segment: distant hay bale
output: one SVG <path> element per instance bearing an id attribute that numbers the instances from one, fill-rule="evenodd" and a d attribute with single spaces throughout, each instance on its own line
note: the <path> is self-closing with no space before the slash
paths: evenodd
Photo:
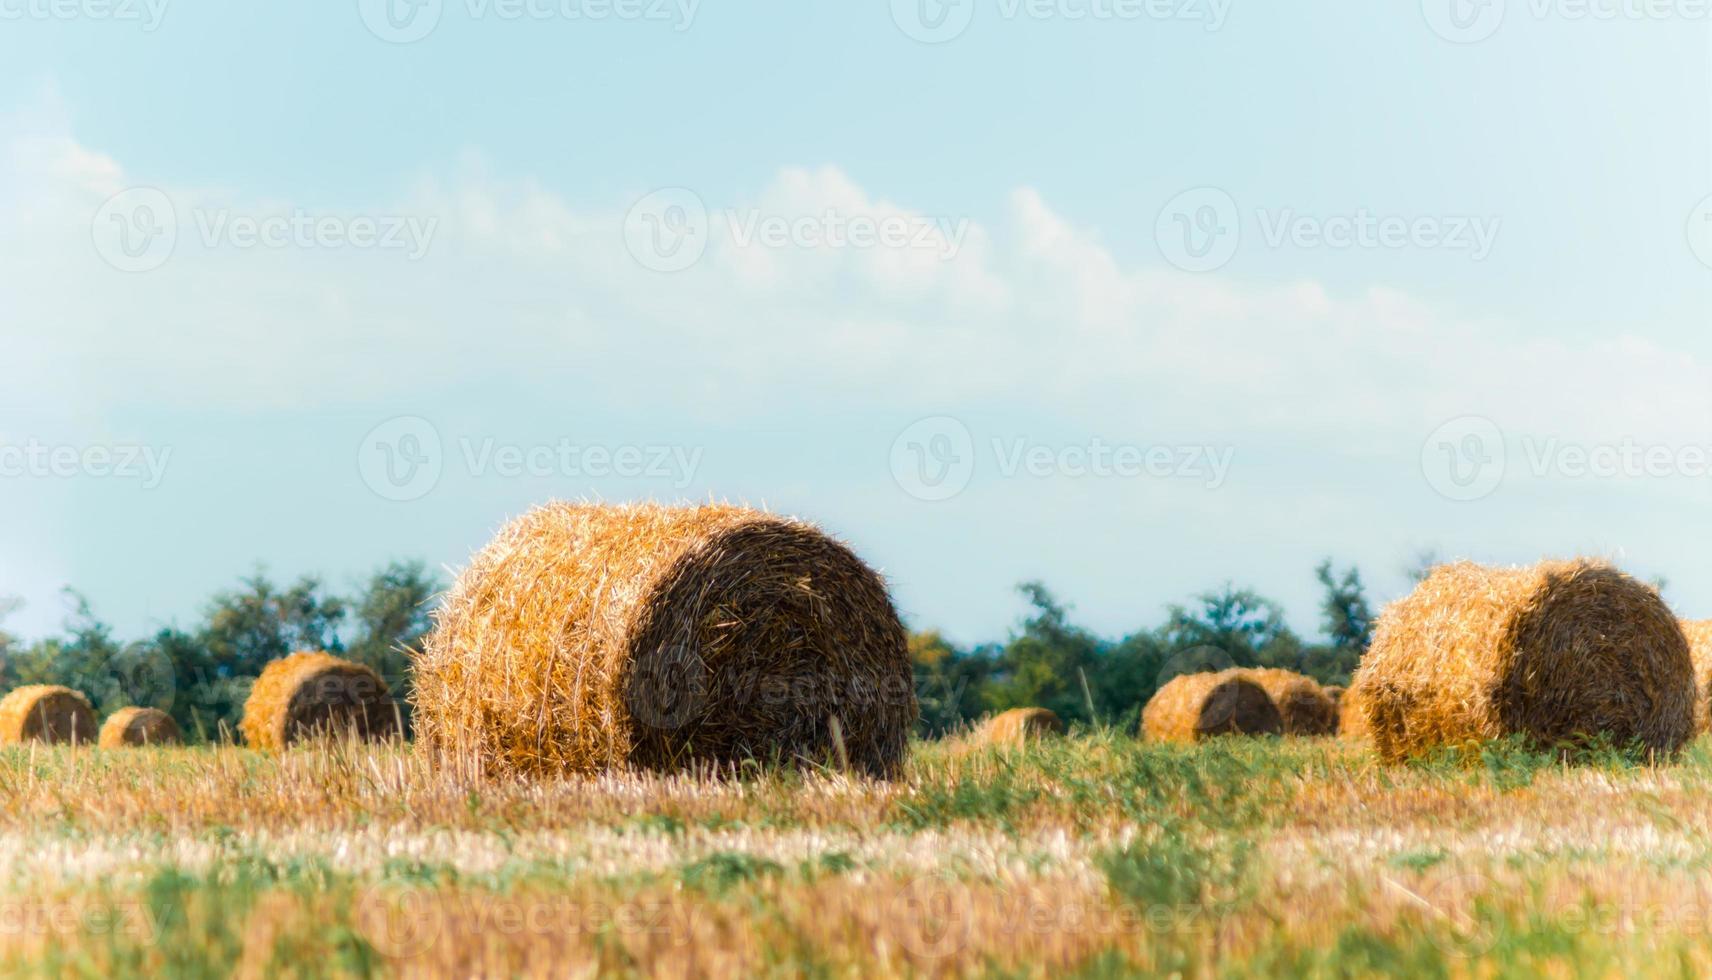
<path id="1" fill-rule="evenodd" d="M 1322 687 L 1322 692 L 1333 702 L 1334 706 L 1341 706 L 1342 698 L 1347 688 L 1340 685 L 1326 685 Z"/>
<path id="2" fill-rule="evenodd" d="M 1364 703 L 1358 688 L 1352 685 L 1345 690 L 1339 701 L 1338 736 L 1354 740 L 1363 740 L 1371 738 L 1371 732 Z"/>
<path id="3" fill-rule="evenodd" d="M 1692 734 L 1694 722 L 1694 672 L 1687 639 L 1656 590 L 1603 563 L 1579 560 L 1549 562 L 1523 568 L 1489 568 L 1465 562 L 1439 566 L 1410 594 L 1387 607 L 1378 619 L 1372 646 L 1359 667 L 1354 685 L 1365 702 L 1373 738 L 1382 757 L 1391 762 L 1441 746 L 1459 746 L 1516 734 L 1543 748 L 1568 749 L 1601 735 L 1619 745 L 1640 744 L 1661 754 L 1675 753 Z"/>
<path id="4" fill-rule="evenodd" d="M 382 739 L 398 733 L 398 716 L 384 680 L 369 667 L 320 652 L 301 652 L 269 662 L 252 686 L 239 727 L 246 743 L 254 748 L 278 750 L 304 738 L 321 735 Z"/>
<path id="5" fill-rule="evenodd" d="M 1272 699 L 1279 711 L 1283 724 L 1283 733 L 1287 735 L 1316 736 L 1333 734 L 1337 725 L 1337 707 L 1316 681 L 1300 673 L 1281 669 L 1255 669 L 1243 671 L 1244 676 L 1260 685 Z"/>
<path id="6" fill-rule="evenodd" d="M 83 694 L 65 687 L 52 685 L 31 685 L 15 689 L 0 700 L 0 744 L 15 744 L 30 741 L 58 744 L 63 743 L 89 743 L 95 740 L 97 733 L 96 717 L 89 701 Z"/>
<path id="7" fill-rule="evenodd" d="M 1221 734 L 1283 734 L 1283 721 L 1278 708 L 1262 686 L 1239 670 L 1178 675 L 1157 691 L 1143 711 L 1142 726 L 1144 736 L 1149 740 L 1190 742 Z"/>
<path id="8" fill-rule="evenodd" d="M 1684 621 L 1680 625 L 1689 644 L 1695 679 L 1694 701 L 1695 729 L 1697 733 L 1707 732 L 1709 725 L 1709 701 L 1712 697 L 1712 620 Z"/>
<path id="9" fill-rule="evenodd" d="M 621 766 L 659 770 L 756 760 L 846 762 L 860 772 L 885 777 L 899 773 L 918 712 L 905 632 L 881 578 L 845 546 L 807 523 L 733 506 L 592 505 L 559 502 L 540 507 L 508 525 L 458 579 L 414 665 L 417 736 L 435 758 L 468 759 L 488 773 L 538 775 L 591 772 Z"/>
<path id="10" fill-rule="evenodd" d="M 158 709 L 145 707 L 126 707 L 114 712 L 101 726 L 97 743 L 101 748 L 182 744 L 182 734 L 178 725 L 171 716 Z"/>
<path id="11" fill-rule="evenodd" d="M 1021 746 L 1031 740 L 1063 735 L 1067 727 L 1056 714 L 1048 709 L 1036 707 L 1010 709 L 989 719 L 975 732 L 975 738 L 979 743 L 990 745 Z"/>

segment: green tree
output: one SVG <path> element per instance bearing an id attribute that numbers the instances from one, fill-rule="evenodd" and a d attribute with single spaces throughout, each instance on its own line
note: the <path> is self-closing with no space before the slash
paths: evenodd
<path id="1" fill-rule="evenodd" d="M 256 677 L 268 662 L 298 651 L 315 650 L 342 653 L 345 648 L 337 630 L 348 613 L 344 600 L 326 594 L 318 578 L 306 575 L 287 588 L 280 589 L 259 572 L 243 580 L 239 589 L 218 594 L 211 602 L 200 638 L 208 653 L 214 671 L 221 677 Z"/>
<path id="2" fill-rule="evenodd" d="M 993 668 L 993 660 L 981 652 L 958 649 L 937 631 L 913 632 L 908 639 L 917 696 L 921 711 L 920 730 L 926 736 L 937 737 L 951 732 L 979 718 L 985 704 L 986 686 Z"/>
<path id="3" fill-rule="evenodd" d="M 351 605 L 356 630 L 346 654 L 349 659 L 370 666 L 384 678 L 407 722 L 409 713 L 412 652 L 418 650 L 432 626 L 432 604 L 441 587 L 422 562 L 393 562 L 373 575 Z"/>
<path id="4" fill-rule="evenodd" d="M 998 674 L 988 688 L 988 706 L 995 710 L 1035 706 L 1049 708 L 1066 721 L 1091 721 L 1087 683 L 1090 689 L 1101 665 L 1102 644 L 1093 634 L 1068 622 L 1067 611 L 1040 582 L 1026 582 L 1018 589 L 1028 600 L 1033 611 L 998 655 Z"/>
<path id="5" fill-rule="evenodd" d="M 1301 659 L 1303 645 L 1285 623 L 1283 612 L 1279 606 L 1250 589 L 1238 589 L 1227 583 L 1222 589 L 1197 595 L 1197 607 L 1171 606 L 1161 635 L 1174 656 L 1190 655 L 1200 650 L 1229 660 L 1229 665 L 1243 667 L 1282 667 L 1296 669 Z"/>

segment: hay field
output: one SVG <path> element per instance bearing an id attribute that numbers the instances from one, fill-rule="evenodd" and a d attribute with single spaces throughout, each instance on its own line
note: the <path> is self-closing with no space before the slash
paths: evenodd
<path id="1" fill-rule="evenodd" d="M 236 748 L 90 749 L 10 747 L 0 760 L 0 970 L 6 975 L 292 975 L 1037 976 L 1535 976 L 1705 975 L 1712 967 L 1712 826 L 1712 742 L 1694 742 L 1678 764 L 1648 768 L 1613 752 L 1572 767 L 1505 745 L 1472 757 L 1380 767 L 1367 747 L 1331 739 L 1216 739 L 1193 745 L 1141 743 L 1128 733 L 1095 733 L 974 752 L 918 743 L 897 784 L 786 770 L 733 779 L 656 775 L 499 782 L 431 774 L 407 745 L 310 743 L 273 756 Z"/>

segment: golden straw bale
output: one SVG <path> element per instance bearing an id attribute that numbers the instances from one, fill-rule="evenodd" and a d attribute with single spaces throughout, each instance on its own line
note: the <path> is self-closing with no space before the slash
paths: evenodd
<path id="1" fill-rule="evenodd" d="M 1064 735 L 1066 727 L 1060 718 L 1051 710 L 1037 707 L 1009 709 L 987 720 L 975 733 L 975 740 L 982 744 L 995 745 L 1020 746 L 1033 739 Z"/>
<path id="2" fill-rule="evenodd" d="M 1283 720 L 1276 705 L 1263 687 L 1238 669 L 1220 672 L 1204 672 L 1178 675 L 1158 690 L 1143 710 L 1142 732 L 1148 740 L 1190 742 L 1221 734 L 1283 734 Z"/>
<path id="3" fill-rule="evenodd" d="M 1340 737 L 1356 740 L 1368 739 L 1372 736 L 1363 699 L 1360 693 L 1360 689 L 1352 684 L 1345 691 L 1339 701 L 1339 710 L 1338 733 Z"/>
<path id="4" fill-rule="evenodd" d="M 27 741 L 50 743 L 91 743 L 97 736 L 96 718 L 87 696 L 68 688 L 51 685 L 32 685 L 15 689 L 0 700 L 0 744 L 15 744 Z"/>
<path id="5" fill-rule="evenodd" d="M 300 652 L 269 662 L 251 689 L 239 727 L 246 743 L 255 748 L 280 750 L 301 739 L 322 735 L 383 739 L 398 733 L 398 716 L 383 679 L 369 667 L 320 652 Z"/>
<path id="6" fill-rule="evenodd" d="M 1684 621 L 1679 622 L 1689 643 L 1695 678 L 1694 707 L 1697 733 L 1704 733 L 1708 729 L 1709 698 L 1712 698 L 1712 620 Z"/>
<path id="7" fill-rule="evenodd" d="M 1346 690 L 1345 686 L 1337 685 L 1326 685 L 1322 687 L 1322 692 L 1333 702 L 1334 706 L 1341 706 L 1342 698 Z"/>
<path id="8" fill-rule="evenodd" d="M 1694 672 L 1687 639 L 1656 590 L 1601 562 L 1577 560 L 1548 562 L 1521 568 L 1492 568 L 1465 562 L 1438 566 L 1411 594 L 1387 606 L 1378 620 L 1372 646 L 1358 669 L 1355 684 L 1366 704 L 1372 734 L 1382 758 L 1393 761 L 1441 746 L 1459 746 L 1515 734 L 1540 747 L 1568 749 L 1601 734 L 1617 744 L 1637 743 L 1663 754 L 1675 753 L 1693 733 Z"/>
<path id="9" fill-rule="evenodd" d="M 626 766 L 660 770 L 743 760 L 841 762 L 870 775 L 893 776 L 900 770 L 918 713 L 906 635 L 881 578 L 845 546 L 807 523 L 734 506 L 601 505 L 555 502 L 510 523 L 457 580 L 415 665 L 414 721 L 433 758 L 469 760 L 487 773 L 560 774 Z"/>
<path id="10" fill-rule="evenodd" d="M 1301 673 L 1280 669 L 1255 669 L 1243 671 L 1243 675 L 1261 686 L 1277 706 L 1283 722 L 1283 732 L 1287 735 L 1315 736 L 1333 734 L 1337 724 L 1337 711 L 1335 703 L 1325 693 L 1317 682 Z"/>
<path id="11" fill-rule="evenodd" d="M 173 745 L 182 744 L 182 733 L 177 723 L 166 713 L 156 708 L 140 707 L 126 707 L 114 712 L 101 726 L 98 743 L 103 749 L 130 746 Z"/>

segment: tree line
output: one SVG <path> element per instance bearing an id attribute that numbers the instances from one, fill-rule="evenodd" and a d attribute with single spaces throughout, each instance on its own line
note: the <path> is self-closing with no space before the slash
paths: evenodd
<path id="1" fill-rule="evenodd" d="M 1026 706 L 1048 707 L 1068 722 L 1134 727 L 1144 704 L 1161 685 L 1179 673 L 1230 667 L 1280 667 L 1300 671 L 1326 683 L 1345 683 L 1371 637 L 1373 613 L 1357 569 L 1336 570 L 1328 559 L 1314 570 L 1321 589 L 1321 637 L 1311 642 L 1291 631 L 1278 604 L 1249 589 L 1227 585 L 1166 608 L 1163 622 L 1113 641 L 1074 623 L 1068 607 L 1040 582 L 1019 585 L 1029 611 L 1005 640 L 962 648 L 932 629 L 910 633 L 909 646 L 925 736 L 954 731 L 991 712 Z M 281 586 L 260 571 L 212 597 L 194 624 L 165 626 L 141 640 L 120 640 L 80 593 L 68 590 L 68 615 L 61 634 L 26 644 L 0 630 L 0 691 L 27 684 L 61 684 L 86 693 L 101 714 L 132 704 L 159 707 L 173 715 L 185 732 L 204 739 L 228 738 L 235 731 L 253 680 L 269 661 L 299 650 L 325 650 L 372 667 L 387 681 L 408 721 L 411 652 L 426 636 L 443 583 L 419 562 L 395 562 L 380 569 L 347 595 L 336 594 L 314 575 Z M 12 608 L 0 601 L 0 620 Z"/>

